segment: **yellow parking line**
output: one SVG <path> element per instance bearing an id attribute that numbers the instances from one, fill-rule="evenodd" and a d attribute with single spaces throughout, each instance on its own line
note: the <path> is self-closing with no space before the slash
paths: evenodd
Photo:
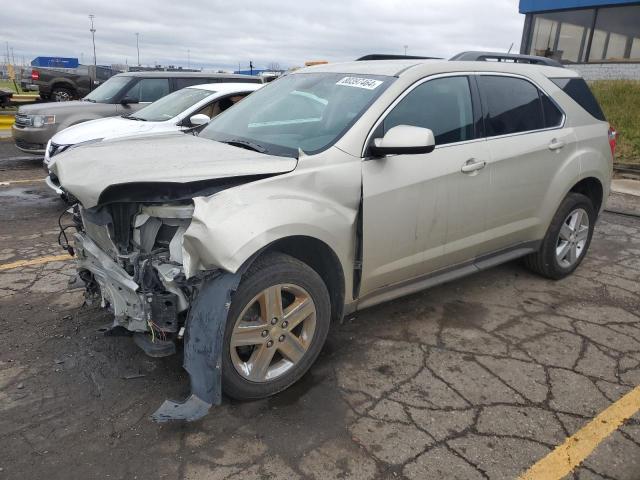
<path id="1" fill-rule="evenodd" d="M 0 181 L 0 186 L 8 186 L 14 184 L 26 183 L 30 183 L 41 182 L 45 180 L 44 178 L 40 178 L 36 179 L 28 179 L 18 180 Z"/>
<path id="2" fill-rule="evenodd" d="M 41 257 L 33 259 L 21 260 L 10 263 L 4 264 L 0 264 L 0 271 L 8 270 L 28 266 L 39 265 L 41 264 L 59 261 L 65 261 L 74 258 L 66 254 L 62 255 L 56 255 Z"/>
<path id="3" fill-rule="evenodd" d="M 599 414 L 576 433 L 566 439 L 564 443 L 560 445 L 520 476 L 518 480 L 551 480 L 560 479 L 569 474 L 587 458 L 600 443 L 621 426 L 624 421 L 630 418 L 640 410 L 640 385 L 632 390 Z"/>

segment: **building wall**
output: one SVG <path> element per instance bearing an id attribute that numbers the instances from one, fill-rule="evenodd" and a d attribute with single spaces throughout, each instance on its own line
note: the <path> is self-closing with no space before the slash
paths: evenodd
<path id="1" fill-rule="evenodd" d="M 640 63 L 590 63 L 588 64 L 577 64 L 567 65 L 567 68 L 579 72 L 587 81 L 602 80 L 640 80 Z"/>

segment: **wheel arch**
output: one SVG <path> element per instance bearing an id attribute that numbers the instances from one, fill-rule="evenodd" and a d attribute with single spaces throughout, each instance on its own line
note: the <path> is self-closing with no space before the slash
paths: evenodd
<path id="1" fill-rule="evenodd" d="M 321 277 L 327 288 L 331 302 L 332 320 L 340 320 L 343 314 L 345 299 L 345 275 L 338 256 L 329 245 L 319 239 L 303 235 L 294 235 L 276 240 L 262 249 L 258 254 L 251 257 L 248 261 L 252 263 L 258 258 L 270 252 L 275 251 L 292 256 L 309 266 Z M 243 266 L 243 270 L 247 267 Z"/>
<path id="2" fill-rule="evenodd" d="M 596 212 L 600 212 L 603 205 L 604 193 L 603 183 L 597 178 L 593 176 L 588 176 L 580 180 L 568 190 L 570 192 L 579 193 L 584 195 L 590 199 Z"/>
<path id="3" fill-rule="evenodd" d="M 69 90 L 75 93 L 77 90 L 76 86 L 72 83 L 67 80 L 62 79 L 58 79 L 53 81 L 50 88 L 52 92 L 57 88 L 63 88 L 67 90 Z"/>

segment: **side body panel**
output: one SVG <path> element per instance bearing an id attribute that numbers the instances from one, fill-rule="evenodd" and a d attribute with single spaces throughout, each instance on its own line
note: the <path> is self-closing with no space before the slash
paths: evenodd
<path id="1" fill-rule="evenodd" d="M 488 153 L 485 141 L 479 140 L 458 144 L 444 145 L 425 155 L 399 155 L 365 161 L 363 165 L 363 205 L 364 221 L 362 294 L 366 295 L 377 289 L 472 258 L 476 255 L 478 242 L 485 230 L 486 196 L 489 185 L 489 173 L 481 171 L 470 174 L 461 173 L 461 167 L 470 159 L 488 161 Z"/>
<path id="2" fill-rule="evenodd" d="M 184 235 L 183 252 L 185 273 L 189 278 L 198 271 L 219 268 L 235 273 L 251 256 L 278 240 L 293 236 L 310 236 L 325 243 L 336 255 L 342 266 L 346 286 L 345 297 L 347 304 L 353 300 L 352 294 L 356 223 L 361 193 L 361 159 L 347 154 L 334 147 L 316 156 L 300 158 L 296 169 L 290 173 L 265 179 L 223 191 L 209 197 L 194 197 L 195 207 L 192 222 Z"/>

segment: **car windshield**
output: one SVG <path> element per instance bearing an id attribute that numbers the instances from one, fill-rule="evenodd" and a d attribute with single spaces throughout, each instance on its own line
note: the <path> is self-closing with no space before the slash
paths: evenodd
<path id="1" fill-rule="evenodd" d="M 313 73 L 289 74 L 262 88 L 211 121 L 199 136 L 270 154 L 297 157 L 300 149 L 309 154 L 317 153 L 333 145 L 388 86 L 394 79 L 393 77 L 353 74 Z"/>
<path id="2" fill-rule="evenodd" d="M 84 100 L 100 103 L 110 103 L 114 98 L 122 89 L 126 85 L 133 79 L 129 76 L 113 76 L 104 83 L 84 97 Z"/>
<path id="3" fill-rule="evenodd" d="M 178 115 L 202 100 L 215 93 L 214 91 L 195 88 L 187 88 L 179 90 L 159 99 L 153 103 L 129 116 L 129 118 L 154 122 L 167 121 Z"/>

